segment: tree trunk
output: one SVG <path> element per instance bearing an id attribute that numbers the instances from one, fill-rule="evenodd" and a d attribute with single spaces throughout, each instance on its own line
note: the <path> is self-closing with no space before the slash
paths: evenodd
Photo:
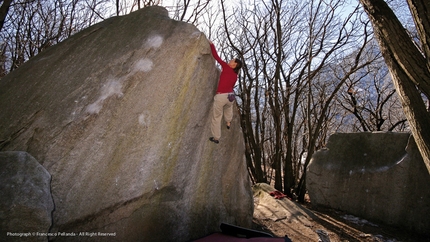
<path id="1" fill-rule="evenodd" d="M 383 55 L 391 74 L 398 93 L 406 116 L 410 125 L 412 133 L 430 174 L 430 117 L 420 93 L 419 90 L 423 92 L 427 97 L 430 97 L 430 72 L 428 56 L 428 38 L 430 29 L 425 29 L 419 25 L 417 27 L 420 33 L 421 43 L 423 51 L 421 51 L 416 47 L 398 19 L 388 5 L 382 0 L 360 0 L 371 21 Z M 408 0 L 415 22 L 425 26 L 429 25 L 429 16 L 423 8 L 430 5 L 427 0 Z"/>
<path id="2" fill-rule="evenodd" d="M 1 6 L 0 9 L 0 31 L 1 31 L 5 20 L 9 10 L 9 8 L 11 4 L 12 0 L 5 0 Z"/>
<path id="3" fill-rule="evenodd" d="M 430 20 L 428 11 L 430 10 L 430 1 L 426 0 L 416 1 L 418 0 L 408 0 L 408 4 L 412 14 L 419 35 L 422 43 L 422 47 L 425 57 L 427 61 L 427 67 L 430 72 L 430 42 L 429 44 L 430 38 Z"/>

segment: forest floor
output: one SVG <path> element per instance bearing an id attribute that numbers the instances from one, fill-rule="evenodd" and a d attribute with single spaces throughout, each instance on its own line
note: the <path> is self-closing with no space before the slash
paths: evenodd
<path id="1" fill-rule="evenodd" d="M 270 197 L 268 191 L 255 193 L 254 190 L 254 210 L 253 229 L 266 232 L 275 236 L 273 237 L 283 237 L 287 236 L 292 242 L 310 242 L 314 241 L 331 242 L 361 241 L 370 242 L 430 242 L 430 238 L 425 236 L 412 233 L 402 228 L 398 228 L 368 221 L 337 210 L 326 208 L 322 208 L 314 209 L 309 199 L 306 204 L 301 204 L 291 201 L 287 198 L 277 199 Z"/>

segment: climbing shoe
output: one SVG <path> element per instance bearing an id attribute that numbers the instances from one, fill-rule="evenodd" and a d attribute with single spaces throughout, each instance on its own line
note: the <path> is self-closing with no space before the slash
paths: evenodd
<path id="1" fill-rule="evenodd" d="M 213 138 L 215 137 L 210 137 L 209 139 L 210 141 L 215 143 L 218 144 L 219 142 L 220 141 Z"/>

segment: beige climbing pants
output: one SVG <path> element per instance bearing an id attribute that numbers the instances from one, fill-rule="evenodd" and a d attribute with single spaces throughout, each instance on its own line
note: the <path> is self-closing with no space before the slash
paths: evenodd
<path id="1" fill-rule="evenodd" d="M 230 93 L 224 93 L 220 94 L 216 94 L 214 98 L 213 111 L 213 115 L 211 123 L 211 131 L 214 138 L 214 139 L 219 140 L 221 136 L 221 121 L 224 114 L 224 119 L 226 123 L 231 122 L 233 117 L 233 105 L 234 101 L 230 102 L 228 99 L 228 94 Z"/>

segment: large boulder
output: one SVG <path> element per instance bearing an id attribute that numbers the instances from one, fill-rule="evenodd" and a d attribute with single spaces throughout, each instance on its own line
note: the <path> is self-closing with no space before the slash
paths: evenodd
<path id="1" fill-rule="evenodd" d="M 360 217 L 392 225 L 403 227 L 419 233 L 426 234 L 430 232 L 430 189 L 430 177 L 412 136 L 407 133 L 378 132 L 374 133 L 365 132 L 346 134 L 338 133 L 330 136 L 327 147 L 315 153 L 308 167 L 306 182 L 312 204 L 318 206 L 324 206 L 342 210 Z"/>
<path id="2" fill-rule="evenodd" d="M 32 156 L 25 152 L 16 152 L 10 151 L 8 152 L 0 152 L 0 241 L 48 241 L 47 233 L 52 224 L 52 214 L 54 207 L 50 189 L 51 175 Z"/>
<path id="3" fill-rule="evenodd" d="M 212 104 L 219 74 L 206 37 L 192 25 L 170 19 L 165 8 L 149 7 L 122 17 L 115 17 L 93 26 L 46 50 L 0 81 L 0 100 L 2 107 L 0 114 L 0 150 L 24 150 L 33 155 L 52 175 L 52 189 L 55 206 L 53 232 L 71 232 L 84 231 L 79 239 L 102 240 L 114 235 L 117 241 L 184 241 L 200 237 L 218 230 L 221 221 L 247 227 L 251 225 L 253 208 L 252 193 L 244 160 L 244 145 L 237 114 L 229 131 L 223 126 L 223 137 L 219 145 L 208 141 Z M 54 239 L 74 240 L 73 234 L 67 237 L 58 236 Z"/>

